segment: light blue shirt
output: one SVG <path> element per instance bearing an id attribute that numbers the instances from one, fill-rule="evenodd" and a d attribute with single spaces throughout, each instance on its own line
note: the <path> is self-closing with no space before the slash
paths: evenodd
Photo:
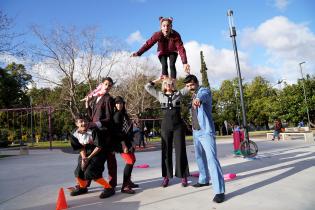
<path id="1" fill-rule="evenodd" d="M 201 104 L 200 107 L 197 108 L 197 118 L 201 129 L 199 130 L 194 130 L 194 132 L 202 132 L 208 134 L 215 135 L 215 128 L 212 116 L 212 97 L 211 92 L 209 88 L 202 87 L 198 87 L 200 88 L 197 90 L 196 96 L 195 98 L 200 100 Z"/>

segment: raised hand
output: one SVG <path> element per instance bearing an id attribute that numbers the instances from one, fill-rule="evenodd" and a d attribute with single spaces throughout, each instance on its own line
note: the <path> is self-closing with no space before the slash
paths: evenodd
<path id="1" fill-rule="evenodd" d="M 184 64 L 183 69 L 184 67 L 184 71 L 188 74 L 190 74 L 190 65 L 188 64 Z"/>

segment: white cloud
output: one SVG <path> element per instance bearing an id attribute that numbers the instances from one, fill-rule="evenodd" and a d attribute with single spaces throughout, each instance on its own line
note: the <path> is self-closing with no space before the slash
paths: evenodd
<path id="1" fill-rule="evenodd" d="M 211 86 L 217 88 L 223 80 L 231 79 L 237 76 L 236 71 L 233 51 L 228 49 L 217 49 L 213 46 L 199 43 L 196 41 L 190 41 L 185 44 L 188 60 L 191 67 L 191 73 L 196 74 L 201 80 L 200 69 L 200 52 L 202 49 L 208 70 L 208 75 Z M 119 83 L 119 82 L 132 74 L 137 74 L 142 73 L 150 76 L 154 76 L 158 77 L 161 73 L 161 65 L 155 52 L 145 56 L 137 57 L 130 57 L 131 52 L 125 51 L 119 51 L 108 55 L 104 61 L 103 59 L 104 73 L 100 76 L 105 76 L 109 71 L 109 65 L 114 59 L 115 61 L 110 72 L 110 76 Z M 39 78 L 43 77 L 55 82 L 58 83 L 63 75 L 54 67 L 55 65 L 53 60 L 44 60 L 32 65 L 31 71 L 38 88 L 45 87 L 54 87 L 54 83 L 49 83 Z M 250 81 L 254 76 L 261 75 L 270 75 L 271 69 L 264 67 L 251 67 L 249 63 L 248 56 L 243 52 L 239 50 L 239 56 L 242 73 L 246 81 Z M 75 61 L 76 65 L 75 77 L 79 81 L 85 80 L 84 79 L 81 72 L 83 64 L 79 58 Z M 178 77 L 183 77 L 186 75 L 184 72 L 180 56 L 179 56 L 176 63 Z M 97 55 L 94 55 L 96 59 L 93 65 L 97 67 L 101 59 L 97 59 Z"/>
<path id="2" fill-rule="evenodd" d="M 94 55 L 94 59 L 92 67 L 92 77 L 97 78 L 99 72 L 97 70 L 101 65 L 103 68 L 102 72 L 100 75 L 101 77 L 110 76 L 119 83 L 121 81 L 131 75 L 140 74 L 144 74 L 150 76 L 156 76 L 160 74 L 159 69 L 158 60 L 156 56 L 150 55 L 147 57 L 130 57 L 131 52 L 125 51 L 119 51 L 109 54 L 104 60 L 98 55 Z M 58 68 L 54 60 L 46 59 L 34 64 L 31 69 L 32 75 L 35 76 L 34 78 L 37 88 L 46 87 L 50 87 L 52 88 L 56 86 L 56 84 L 60 84 L 61 78 L 65 76 Z M 75 62 L 74 78 L 79 82 L 85 81 L 83 70 L 89 65 L 81 60 L 79 55 Z M 42 79 L 45 78 L 46 80 Z"/>
<path id="3" fill-rule="evenodd" d="M 302 61 L 306 61 L 305 68 L 305 73 L 314 74 L 312 70 L 315 66 L 314 62 L 315 52 L 315 34 L 308 28 L 306 24 L 297 24 L 288 20 L 288 18 L 282 16 L 278 16 L 264 22 L 256 28 L 248 28 L 243 31 L 242 44 L 244 46 L 256 46 L 263 47 L 268 57 L 267 63 L 276 67 L 274 74 L 281 78 L 286 78 L 289 83 L 295 83 L 299 75 L 299 68 L 298 64 Z"/>
<path id="4" fill-rule="evenodd" d="M 161 66 L 159 66 L 157 57 L 153 56 L 152 54 L 147 57 L 146 56 L 138 57 L 130 57 L 131 52 L 125 51 L 120 51 L 110 56 L 118 56 L 119 58 L 113 67 L 110 75 L 112 76 L 115 81 L 116 79 L 118 83 L 122 80 L 127 78 L 131 75 L 142 74 L 144 74 L 148 76 L 156 76 L 160 75 L 159 68 Z"/>
<path id="5" fill-rule="evenodd" d="M 131 45 L 131 44 L 136 43 L 141 43 L 141 45 L 144 41 L 145 43 L 145 39 L 142 36 L 139 30 L 137 30 L 137 31 L 130 34 L 126 40 L 127 43 Z"/>
<path id="6" fill-rule="evenodd" d="M 187 53 L 188 61 L 191 66 L 191 73 L 197 75 L 197 77 L 201 79 L 200 69 L 201 67 L 200 55 L 200 51 L 202 50 L 207 68 L 208 77 L 211 87 L 218 88 L 223 80 L 232 79 L 238 76 L 237 74 L 233 50 L 227 49 L 218 49 L 213 46 L 205 44 L 198 43 L 197 41 L 191 41 L 185 44 L 186 51 Z M 266 78 L 269 76 L 272 69 L 268 67 L 260 66 L 256 67 L 251 65 L 248 56 L 245 52 L 238 51 L 241 71 L 242 77 L 245 79 L 245 83 L 251 80 L 256 76 L 262 76 Z M 179 76 L 185 76 L 181 62 L 180 56 L 177 61 L 177 70 Z"/>
<path id="7" fill-rule="evenodd" d="M 289 3 L 289 1 L 287 0 L 275 0 L 274 5 L 274 6 L 280 10 L 280 11 L 284 11 L 288 5 Z"/>
<path id="8" fill-rule="evenodd" d="M 14 62 L 18 64 L 25 64 L 26 62 L 26 60 L 15 56 L 9 54 L 1 53 L 0 56 L 0 63 L 1 65 L 6 65 Z M 3 67 L 5 66 L 1 66 Z"/>

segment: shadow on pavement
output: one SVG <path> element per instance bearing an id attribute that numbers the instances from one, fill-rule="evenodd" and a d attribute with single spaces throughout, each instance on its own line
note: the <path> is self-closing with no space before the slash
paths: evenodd
<path id="1" fill-rule="evenodd" d="M 237 179 L 244 179 L 255 176 L 260 175 L 266 174 L 271 172 L 280 170 L 287 169 L 287 170 L 273 177 L 259 182 L 253 183 L 247 186 L 230 193 L 228 191 L 226 196 L 227 200 L 233 197 L 241 195 L 281 180 L 305 170 L 315 166 L 315 153 L 305 152 L 296 152 L 286 153 L 290 150 L 284 150 L 277 153 L 267 153 L 266 152 L 267 156 L 260 158 L 255 159 L 247 162 L 235 164 L 223 167 L 223 171 L 230 173 L 236 173 L 234 174 L 243 173 L 249 171 L 254 171 L 260 169 L 262 169 L 261 171 L 250 173 L 241 176 L 237 176 Z M 271 167 L 280 164 L 284 164 L 293 161 L 297 161 L 290 164 L 285 165 L 281 165 L 277 167 L 270 169 L 263 170 L 263 168 L 267 167 Z"/>

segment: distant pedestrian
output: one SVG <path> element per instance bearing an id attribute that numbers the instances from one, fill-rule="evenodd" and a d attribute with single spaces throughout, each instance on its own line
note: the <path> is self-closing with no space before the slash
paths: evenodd
<path id="1" fill-rule="evenodd" d="M 283 127 L 282 126 L 281 120 L 278 118 L 277 120 L 276 118 L 274 125 L 274 129 L 272 141 L 276 140 L 274 139 L 277 138 L 279 142 L 280 140 L 280 134 L 282 130 Z"/>

